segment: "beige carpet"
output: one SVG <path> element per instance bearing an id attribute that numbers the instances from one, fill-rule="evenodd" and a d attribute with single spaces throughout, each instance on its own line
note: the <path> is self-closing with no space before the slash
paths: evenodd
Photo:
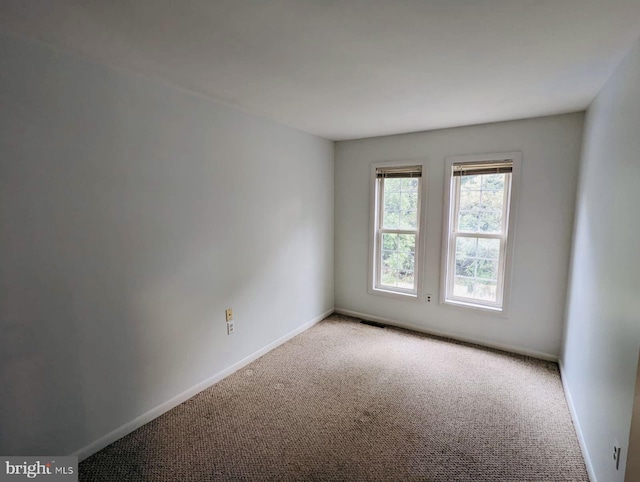
<path id="1" fill-rule="evenodd" d="M 362 325 L 350 317 L 332 316 L 229 377 L 84 461 L 80 466 L 80 481 L 340 480 L 517 481 L 588 481 L 587 474 L 563 393 L 556 364 L 427 336 L 389 327 L 383 329 Z"/>

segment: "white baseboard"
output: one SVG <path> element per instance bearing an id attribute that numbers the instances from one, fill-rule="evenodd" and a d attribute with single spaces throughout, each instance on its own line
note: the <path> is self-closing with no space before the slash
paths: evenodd
<path id="1" fill-rule="evenodd" d="M 126 435 L 182 403 L 202 391 L 225 378 L 240 369 L 319 322 L 334 312 L 333 307 L 310 321 L 281 337 L 257 351 L 209 378 L 201 382 L 169 400 L 161 404 L 73 453 L 81 461 L 85 459 Z"/>
<path id="2" fill-rule="evenodd" d="M 368 314 L 340 308 L 336 308 L 334 312 L 349 316 L 383 323 L 394 326 L 437 336 L 453 339 L 464 342 L 471 343 L 508 352 L 519 354 L 548 361 L 558 362 L 558 356 L 537 351 L 509 345 L 496 343 L 485 340 L 453 334 L 427 328 L 421 326 Z"/>
<path id="3" fill-rule="evenodd" d="M 586 444 L 581 427 L 569 388 L 566 382 L 562 360 L 559 360 L 560 375 L 565 396 L 569 409 L 579 443 L 585 463 L 590 481 L 591 482 L 597 482 L 597 479 Z"/>

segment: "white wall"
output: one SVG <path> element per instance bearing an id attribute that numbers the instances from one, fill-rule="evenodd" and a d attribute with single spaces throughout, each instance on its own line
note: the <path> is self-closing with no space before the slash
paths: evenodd
<path id="1" fill-rule="evenodd" d="M 335 187 L 336 191 L 335 219 L 336 241 L 335 248 L 336 308 L 398 321 L 407 326 L 553 358 L 558 355 L 561 341 L 575 196 L 583 122 L 583 113 L 565 115 L 336 143 Z M 521 184 L 516 232 L 511 305 L 508 318 L 457 307 L 439 305 L 443 208 L 444 169 L 445 155 L 519 151 L 523 153 Z M 425 292 L 436 296 L 430 304 L 392 300 L 367 293 L 367 266 L 368 262 L 370 163 L 377 160 L 428 159 Z"/>
<path id="2" fill-rule="evenodd" d="M 125 73 L 0 34 L 0 454 L 67 454 L 79 449 L 217 373 L 333 308 L 333 143 L 150 80 Z M 231 306 L 235 311 L 236 335 L 226 336 L 224 309 Z"/>
<path id="3" fill-rule="evenodd" d="M 578 192 L 570 292 L 568 297 L 567 324 L 562 358 L 564 381 L 573 403 L 575 413 L 595 476 L 599 482 L 623 481 L 623 470 L 615 472 L 612 457 L 614 440 L 618 440 L 623 446 L 622 468 L 626 458 L 634 392 L 635 377 L 640 341 L 640 173 L 640 40 L 625 59 L 588 109 L 585 130 L 581 174 Z"/>

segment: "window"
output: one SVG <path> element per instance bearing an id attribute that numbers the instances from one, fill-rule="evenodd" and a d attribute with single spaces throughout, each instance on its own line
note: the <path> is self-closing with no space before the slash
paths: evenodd
<path id="1" fill-rule="evenodd" d="M 450 177 L 448 211 L 446 215 L 446 248 L 444 294 L 444 302 L 449 303 L 504 312 L 507 299 L 508 276 L 512 247 L 510 242 L 513 220 L 512 214 L 514 191 L 513 174 L 519 161 L 518 155 L 507 158 L 481 159 L 456 158 L 448 161 L 448 173 Z"/>
<path id="2" fill-rule="evenodd" d="M 374 164 L 373 173 L 372 240 L 370 280 L 370 292 L 404 298 L 418 298 L 420 277 L 421 225 L 422 175 L 423 165 L 397 165 L 397 163 Z"/>

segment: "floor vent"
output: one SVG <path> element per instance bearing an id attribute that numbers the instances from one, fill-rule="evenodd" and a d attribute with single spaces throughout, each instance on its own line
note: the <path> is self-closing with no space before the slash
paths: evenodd
<path id="1" fill-rule="evenodd" d="M 385 328 L 386 326 L 385 324 L 373 321 L 365 320 L 360 320 L 360 323 L 363 324 L 376 327 L 379 328 Z"/>

